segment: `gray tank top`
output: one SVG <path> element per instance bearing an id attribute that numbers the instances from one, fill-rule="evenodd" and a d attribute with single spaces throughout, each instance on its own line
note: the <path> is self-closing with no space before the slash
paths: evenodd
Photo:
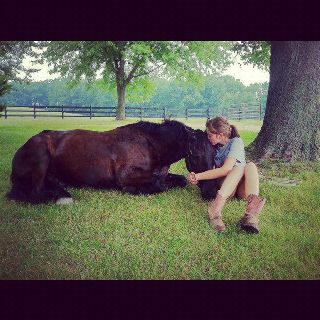
<path id="1" fill-rule="evenodd" d="M 235 166 L 245 167 L 246 163 L 245 156 L 244 144 L 242 139 L 238 137 L 237 137 L 230 139 L 228 143 L 222 147 L 218 148 L 217 153 L 215 157 L 215 163 L 218 168 L 222 167 L 226 159 L 229 157 L 235 158 L 236 160 Z"/>

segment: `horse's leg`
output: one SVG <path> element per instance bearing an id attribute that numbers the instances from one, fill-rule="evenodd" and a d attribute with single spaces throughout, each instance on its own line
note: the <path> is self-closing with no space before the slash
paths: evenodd
<path id="1" fill-rule="evenodd" d="M 72 203 L 73 201 L 72 197 L 71 197 L 70 193 L 63 189 L 59 184 L 58 180 L 49 175 L 48 172 L 49 160 L 41 163 L 36 167 L 34 169 L 32 173 L 32 186 L 31 199 L 35 199 L 32 201 L 35 203 L 47 202 L 52 201 L 56 201 L 57 204 L 63 204 Z"/>
<path id="2" fill-rule="evenodd" d="M 13 162 L 11 178 L 12 186 L 11 190 L 7 195 L 8 198 L 13 200 L 27 202 L 35 204 L 44 203 L 51 201 L 55 201 L 62 197 L 71 198 L 70 194 L 65 191 L 56 183 L 51 180 L 49 176 L 51 157 L 47 143 L 47 138 L 41 134 L 32 138 L 23 146 L 17 151 L 14 157 Z"/>
<path id="3" fill-rule="evenodd" d="M 187 184 L 187 179 L 182 175 L 173 174 L 169 173 L 166 177 L 165 179 L 165 183 L 167 184 L 169 189 L 177 187 L 182 187 L 182 188 L 186 186 Z"/>
<path id="4" fill-rule="evenodd" d="M 156 194 L 164 191 L 166 190 L 161 190 L 156 186 L 155 185 L 150 183 L 150 184 L 143 185 L 139 186 L 126 186 L 122 188 L 122 191 L 126 193 L 129 193 L 135 195 L 147 195 Z"/>
<path id="5" fill-rule="evenodd" d="M 154 194 L 166 191 L 173 188 L 180 187 L 184 187 L 187 185 L 187 181 L 185 177 L 181 175 L 171 174 L 167 174 L 165 175 L 155 175 L 154 174 L 152 183 L 140 187 L 140 193 L 147 194 Z"/>
<path id="6" fill-rule="evenodd" d="M 46 181 L 46 190 L 47 196 L 57 203 L 58 204 L 68 204 L 73 203 L 73 201 L 72 197 L 69 192 L 64 189 L 64 188 L 60 186 L 59 181 L 52 177 L 48 177 Z"/>
<path id="7" fill-rule="evenodd" d="M 49 201 L 45 192 L 45 180 L 50 160 L 50 156 L 44 139 L 37 137 L 32 139 L 19 149 L 15 155 L 13 161 L 11 178 L 12 186 L 11 190 L 7 195 L 8 198 L 13 200 L 34 203 L 44 203 Z"/>
<path id="8" fill-rule="evenodd" d="M 185 187 L 187 183 L 186 179 L 183 175 L 167 174 L 169 167 L 156 168 L 152 173 L 147 171 L 132 169 L 130 173 L 126 170 L 126 179 L 124 179 L 125 183 L 122 187 L 122 191 L 133 194 L 155 194 L 160 193 L 172 188 L 179 187 Z"/>
<path id="9" fill-rule="evenodd" d="M 217 192 L 219 189 L 220 188 L 219 179 L 214 179 L 212 180 L 204 180 L 200 181 L 198 185 L 201 191 L 201 195 L 204 200 L 211 200 L 215 199 Z"/>
<path id="10" fill-rule="evenodd" d="M 120 174 L 117 178 L 117 186 L 124 192 L 134 194 L 154 194 L 162 192 L 168 189 L 167 185 L 165 182 L 165 175 L 159 175 L 157 171 L 155 175 L 154 173 L 140 168 L 135 167 L 131 168 L 127 168 L 126 170 L 122 170 Z"/>

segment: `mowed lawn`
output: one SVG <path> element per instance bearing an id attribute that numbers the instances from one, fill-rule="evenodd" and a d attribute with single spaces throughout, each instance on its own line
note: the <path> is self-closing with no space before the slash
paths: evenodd
<path id="1" fill-rule="evenodd" d="M 90 189 L 68 189 L 76 200 L 74 205 L 60 206 L 55 204 L 41 205 L 20 204 L 5 199 L 5 194 L 10 188 L 11 161 L 16 150 L 33 135 L 45 129 L 65 130 L 79 128 L 103 131 L 134 121 L 117 122 L 112 119 L 42 119 L 0 118 L 0 279 L 320 279 L 320 164 L 303 164 L 267 163 L 259 168 L 264 178 L 261 184 L 261 194 L 268 200 L 261 216 L 261 230 L 259 235 L 249 235 L 235 227 L 245 208 L 244 201 L 230 200 L 222 213 L 228 230 L 223 234 L 216 234 L 209 226 L 207 220 L 207 209 L 210 203 L 202 201 L 198 187 L 190 185 L 183 189 L 175 189 L 158 195 L 146 196 L 133 196 L 113 191 L 101 191 Z M 261 125 L 259 121 L 234 122 L 239 127 L 241 135 L 247 145 L 254 139 Z M 298 186 L 282 186 L 272 182 L 275 177 L 290 178 L 297 182 Z M 185 164 L 183 159 L 171 167 L 171 172 L 187 175 Z M 204 128 L 205 118 L 185 122 L 195 128 Z"/>

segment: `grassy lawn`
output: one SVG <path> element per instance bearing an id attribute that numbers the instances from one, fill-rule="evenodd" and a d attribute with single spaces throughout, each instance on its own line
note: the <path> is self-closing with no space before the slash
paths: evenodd
<path id="1" fill-rule="evenodd" d="M 0 118 L 0 279 L 320 279 L 320 164 L 303 164 L 265 163 L 259 168 L 264 178 L 261 184 L 261 194 L 268 199 L 261 216 L 261 230 L 259 235 L 249 235 L 237 229 L 236 224 L 244 212 L 245 202 L 230 200 L 224 210 L 224 218 L 227 228 L 226 233 L 218 235 L 207 224 L 207 210 L 209 203 L 201 200 L 198 188 L 191 185 L 184 189 L 178 189 L 152 196 L 132 196 L 113 191 L 100 191 L 89 189 L 68 189 L 78 202 L 70 206 L 46 205 L 28 205 L 7 201 L 4 197 L 10 186 L 9 179 L 12 158 L 15 152 L 28 138 L 44 129 L 54 129 L 61 130 L 79 128 L 103 131 L 111 129 L 118 125 L 113 119 L 38 119 Z M 254 139 L 262 122 L 258 121 L 234 121 L 247 145 Z M 273 177 L 291 178 L 298 182 L 297 186 L 280 186 L 272 182 Z M 170 167 L 172 173 L 188 174 L 183 160 Z M 190 119 L 186 123 L 195 128 L 204 128 L 205 119 Z M 119 124 L 135 122 L 131 119 Z"/>

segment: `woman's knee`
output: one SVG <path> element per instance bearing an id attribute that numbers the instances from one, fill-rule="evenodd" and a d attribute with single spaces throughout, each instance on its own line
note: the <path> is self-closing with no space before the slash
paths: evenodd
<path id="1" fill-rule="evenodd" d="M 244 171 L 244 167 L 240 166 L 234 166 L 230 172 L 229 171 L 228 176 L 230 173 L 235 175 L 239 175 L 240 174 L 241 176 L 241 172 L 243 175 Z"/>
<path id="2" fill-rule="evenodd" d="M 245 166 L 245 172 L 251 171 L 254 170 L 252 171 L 257 171 L 257 167 L 255 163 L 253 162 L 248 162 Z"/>

